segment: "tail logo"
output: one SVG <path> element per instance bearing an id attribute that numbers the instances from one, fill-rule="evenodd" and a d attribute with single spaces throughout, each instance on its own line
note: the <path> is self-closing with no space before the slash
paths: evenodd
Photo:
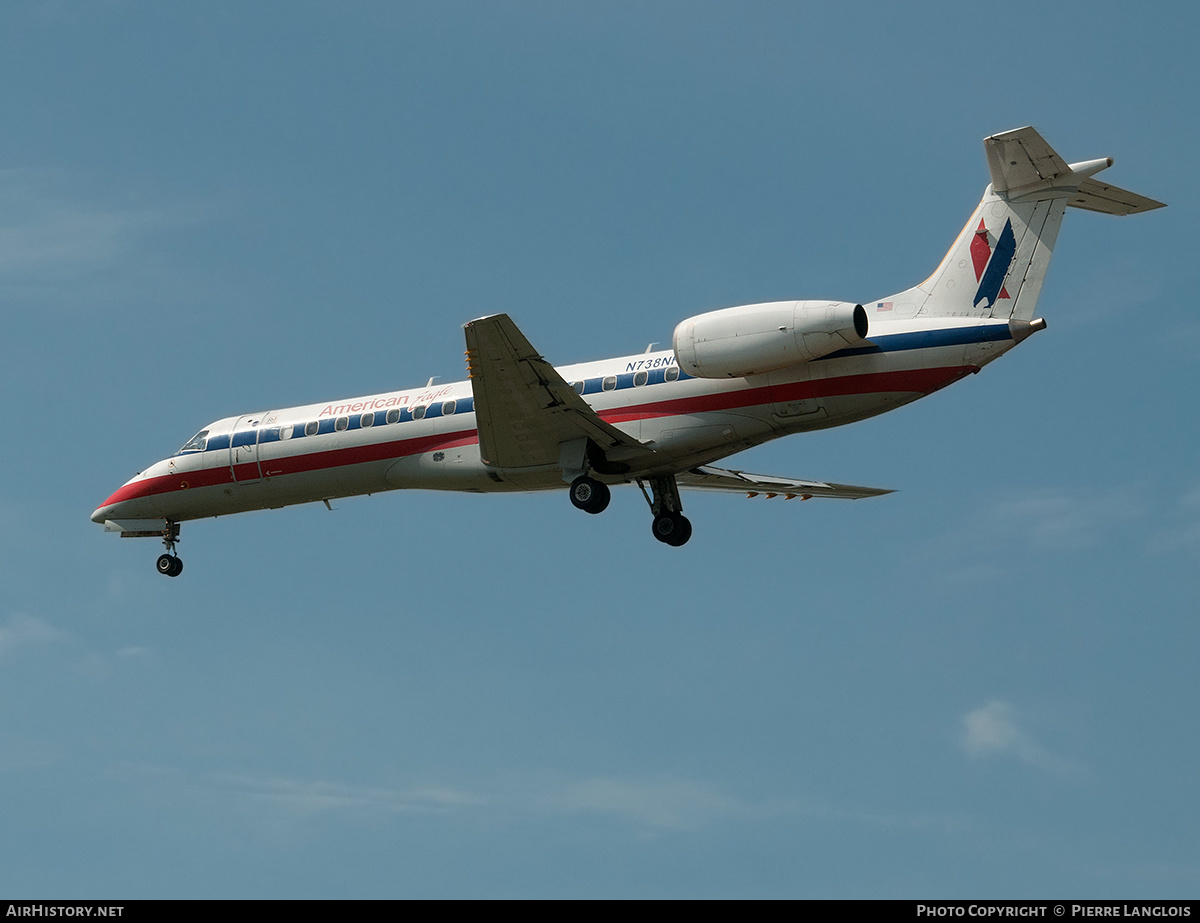
<path id="1" fill-rule="evenodd" d="M 985 307 L 990 309 L 998 298 L 1011 299 L 1003 284 L 1015 256 L 1016 244 L 1011 220 L 1007 220 L 993 251 L 989 243 L 985 223 L 981 220 L 970 246 L 970 250 L 976 277 L 979 284 L 973 303 L 974 307 L 985 301 Z"/>

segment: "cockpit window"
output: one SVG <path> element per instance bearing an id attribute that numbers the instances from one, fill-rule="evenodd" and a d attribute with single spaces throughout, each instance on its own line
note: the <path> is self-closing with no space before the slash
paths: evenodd
<path id="1" fill-rule="evenodd" d="M 209 430 L 205 429 L 198 433 L 181 448 L 180 452 L 204 451 L 206 446 Z"/>

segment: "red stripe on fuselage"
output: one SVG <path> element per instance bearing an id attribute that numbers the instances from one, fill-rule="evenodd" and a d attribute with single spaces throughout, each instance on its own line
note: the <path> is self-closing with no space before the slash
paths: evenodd
<path id="1" fill-rule="evenodd" d="M 956 381 L 975 370 L 974 365 L 864 374 L 789 383 L 775 386 L 740 389 L 599 411 L 598 416 L 611 423 L 743 408 L 785 401 L 859 394 L 902 392 L 930 393 Z M 264 460 L 260 464 L 265 478 L 400 458 L 436 450 L 453 448 L 478 442 L 477 430 L 462 431 L 348 447 Z M 234 483 L 229 464 L 136 481 L 125 485 L 102 503 L 101 508 L 128 500 L 195 488 Z M 255 465 L 246 465 L 247 474 L 257 480 Z"/>
<path id="2" fill-rule="evenodd" d="M 928 394 L 954 382 L 975 370 L 974 365 L 865 374 L 828 378 L 654 402 L 631 407 L 600 411 L 599 416 L 611 423 L 667 416 L 726 410 L 786 401 L 857 394 L 908 392 Z"/>
<path id="3" fill-rule="evenodd" d="M 399 458 L 439 449 L 445 449 L 478 442 L 476 430 L 465 430 L 453 433 L 434 435 L 361 446 L 354 446 L 265 460 L 262 465 L 265 478 L 323 469 Z M 193 470 L 132 482 L 123 486 L 103 503 L 101 507 L 128 500 L 194 488 L 234 483 L 229 464 Z M 252 476 L 257 479 L 256 469 Z"/>

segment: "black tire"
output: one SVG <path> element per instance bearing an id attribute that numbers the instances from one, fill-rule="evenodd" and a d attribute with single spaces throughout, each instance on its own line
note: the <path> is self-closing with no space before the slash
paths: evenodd
<path id="1" fill-rule="evenodd" d="M 176 558 L 168 554 L 163 554 L 156 560 L 156 569 L 161 574 L 169 576 L 173 576 L 174 564 Z"/>
<path id="2" fill-rule="evenodd" d="M 675 547 L 682 546 L 691 538 L 692 528 L 690 521 L 680 513 L 672 512 L 665 512 L 654 518 L 652 525 L 652 531 L 656 539 L 664 543 Z"/>
<path id="3" fill-rule="evenodd" d="M 173 568 L 168 572 L 168 576 L 173 577 L 177 577 L 182 573 L 183 567 L 183 563 L 181 559 L 176 556 L 173 560 Z"/>
<path id="4" fill-rule="evenodd" d="M 655 517 L 652 522 L 652 531 L 656 539 L 670 545 L 679 527 L 677 514 L 666 512 Z"/>
<path id="5" fill-rule="evenodd" d="M 609 504 L 612 495 L 607 485 L 588 476 L 584 475 L 575 479 L 570 486 L 569 493 L 572 504 L 577 508 L 591 514 L 597 514 L 605 510 Z"/>

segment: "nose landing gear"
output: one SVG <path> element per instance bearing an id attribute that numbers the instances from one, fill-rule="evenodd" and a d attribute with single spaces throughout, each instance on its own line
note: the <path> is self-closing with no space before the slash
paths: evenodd
<path id="1" fill-rule="evenodd" d="M 179 540 L 180 527 L 178 523 L 168 522 L 167 527 L 163 534 L 163 543 L 168 552 L 159 556 L 156 562 L 156 568 L 159 573 L 171 577 L 177 577 L 182 573 L 183 563 L 175 551 L 176 544 Z"/>

